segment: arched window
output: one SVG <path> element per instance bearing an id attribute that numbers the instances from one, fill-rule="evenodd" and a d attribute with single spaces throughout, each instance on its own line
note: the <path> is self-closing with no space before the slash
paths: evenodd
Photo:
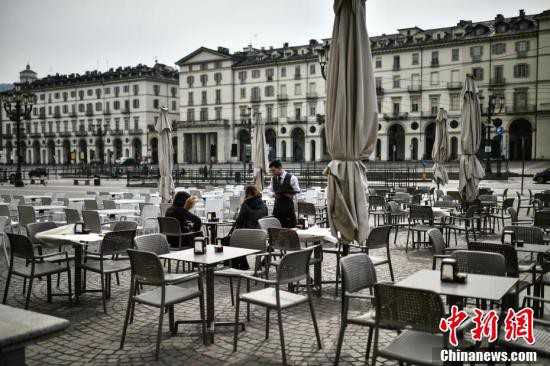
<path id="1" fill-rule="evenodd" d="M 206 74 L 202 74 L 201 76 L 200 74 L 200 79 L 202 86 L 206 86 L 208 79 L 208 75 Z"/>
<path id="2" fill-rule="evenodd" d="M 193 87 L 194 81 L 194 76 L 188 76 L 187 79 L 188 88 L 189 86 L 190 88 Z"/>
<path id="3" fill-rule="evenodd" d="M 219 85 L 221 82 L 222 78 L 222 74 L 219 72 L 214 74 L 214 79 L 216 83 L 216 85 Z"/>

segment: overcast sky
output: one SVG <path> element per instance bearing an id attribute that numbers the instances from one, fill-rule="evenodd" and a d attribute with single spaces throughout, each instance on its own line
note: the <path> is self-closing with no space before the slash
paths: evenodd
<path id="1" fill-rule="evenodd" d="M 307 43 L 309 39 L 330 37 L 332 29 L 333 13 L 332 8 L 333 0 L 35 0 L 0 0 L 0 83 L 17 81 L 19 73 L 28 61 L 39 77 L 57 73 L 64 74 L 89 70 L 106 70 L 110 67 L 134 65 L 141 63 L 152 65 L 155 59 L 172 66 L 177 60 L 201 46 L 211 47 L 224 46 L 236 51 L 247 45 L 280 47 L 285 42 L 295 45 Z M 477 21 L 493 19 L 498 12 L 506 16 L 516 16 L 519 8 L 524 8 L 529 15 L 550 8 L 549 0 L 367 0 L 367 26 L 370 35 L 393 33 L 398 29 L 416 25 L 424 29 L 454 25 L 461 19 Z"/>

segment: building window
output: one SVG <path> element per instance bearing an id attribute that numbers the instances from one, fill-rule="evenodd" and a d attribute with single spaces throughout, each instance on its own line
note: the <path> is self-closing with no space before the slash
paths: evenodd
<path id="1" fill-rule="evenodd" d="M 439 72 L 431 72 L 430 75 L 430 85 L 439 85 Z"/>
<path id="2" fill-rule="evenodd" d="M 216 89 L 215 92 L 215 103 L 217 104 L 221 104 L 221 89 Z"/>
<path id="3" fill-rule="evenodd" d="M 139 99 L 133 99 L 133 108 L 137 109 L 138 107 L 139 109 Z"/>
<path id="4" fill-rule="evenodd" d="M 67 114 L 68 112 L 68 105 L 63 105 L 62 109 L 64 114 Z"/>
<path id="5" fill-rule="evenodd" d="M 394 55 L 393 58 L 393 70 L 400 70 L 400 56 L 398 55 Z"/>
<path id="6" fill-rule="evenodd" d="M 253 101 L 260 101 L 261 95 L 260 88 L 258 87 L 253 87 L 251 90 L 251 97 Z"/>
<path id="7" fill-rule="evenodd" d="M 128 93 L 129 91 L 129 85 L 124 85 L 123 87 L 123 91 L 124 93 Z"/>
<path id="8" fill-rule="evenodd" d="M 377 89 L 382 88 L 382 77 L 376 77 L 375 80 L 375 84 Z"/>
<path id="9" fill-rule="evenodd" d="M 101 97 L 102 90 L 99 88 L 95 90 L 96 95 L 97 99 L 100 99 Z"/>
<path id="10" fill-rule="evenodd" d="M 96 102 L 95 106 L 95 110 L 97 111 L 101 111 L 102 109 L 102 103 L 100 102 Z"/>
<path id="11" fill-rule="evenodd" d="M 376 57 L 375 62 L 375 68 L 379 69 L 382 68 L 382 58 L 380 57 Z"/>
<path id="12" fill-rule="evenodd" d="M 523 40 L 524 41 L 519 41 L 515 43 L 517 55 L 519 57 L 523 57 L 527 56 L 527 52 L 529 51 L 529 41 Z"/>
<path id="13" fill-rule="evenodd" d="M 177 109 L 177 105 L 176 101 L 173 101 L 171 102 L 172 106 L 172 111 L 176 111 Z"/>
<path id="14" fill-rule="evenodd" d="M 472 68 L 472 73 L 474 80 L 479 81 L 483 80 L 483 68 L 479 67 L 474 67 L 476 68 Z"/>
<path id="15" fill-rule="evenodd" d="M 153 87 L 154 95 L 157 96 L 160 94 L 160 85 L 155 84 L 154 86 L 153 84 Z"/>
<path id="16" fill-rule="evenodd" d="M 460 108 L 460 95 L 458 94 L 450 94 L 450 97 L 449 110 L 454 111 L 459 110 Z"/>
<path id="17" fill-rule="evenodd" d="M 300 78 L 301 76 L 301 70 L 300 66 L 295 66 L 295 75 L 294 73 L 295 78 Z"/>
<path id="18" fill-rule="evenodd" d="M 64 101 L 66 102 L 68 98 L 68 94 L 67 92 L 63 92 L 62 94 L 63 98 L 63 102 Z"/>
<path id="19" fill-rule="evenodd" d="M 93 90 L 91 89 L 87 89 L 87 96 L 93 96 Z"/>
<path id="20" fill-rule="evenodd" d="M 81 102 L 78 106 L 78 110 L 81 114 L 82 113 L 85 111 L 85 105 L 82 103 Z"/>
<path id="21" fill-rule="evenodd" d="M 208 119 L 208 108 L 201 108 L 200 111 L 200 120 L 203 121 L 207 121 Z"/>
<path id="22" fill-rule="evenodd" d="M 472 56 L 472 62 L 477 62 L 481 61 L 481 59 L 483 51 L 483 46 L 474 46 L 470 48 L 471 58 Z"/>
<path id="23" fill-rule="evenodd" d="M 452 52 L 451 61 L 459 61 L 459 50 L 458 48 L 454 48 L 453 50 L 452 48 Z"/>
<path id="24" fill-rule="evenodd" d="M 114 86 L 114 91 L 115 97 L 118 97 L 120 93 L 120 87 L 116 86 L 115 88 Z"/>
<path id="25" fill-rule="evenodd" d="M 270 97 L 274 96 L 274 87 L 270 85 L 265 87 L 265 95 L 266 97 Z"/>
<path id="26" fill-rule="evenodd" d="M 431 115 L 437 115 L 439 108 L 439 96 L 430 96 L 430 107 Z"/>
<path id="27" fill-rule="evenodd" d="M 76 91 L 71 91 L 70 93 L 70 97 L 73 98 L 77 97 L 76 96 Z"/>
<path id="28" fill-rule="evenodd" d="M 79 100 L 83 100 L 84 96 L 84 92 L 85 91 L 81 90 L 79 92 Z"/>
<path id="29" fill-rule="evenodd" d="M 432 66 L 436 66 L 439 65 L 439 52 L 437 51 L 432 51 L 431 56 L 431 64 Z"/>
<path id="30" fill-rule="evenodd" d="M 120 101 L 116 100 L 118 101 L 114 101 L 113 104 L 113 109 L 115 110 L 119 110 L 120 108 Z"/>
<path id="31" fill-rule="evenodd" d="M 207 91 L 202 91 L 201 94 L 201 103 L 202 105 L 206 105 L 207 103 Z"/>
<path id="32" fill-rule="evenodd" d="M 261 77 L 260 76 L 260 70 L 256 69 L 251 71 L 251 76 L 253 79 Z"/>
<path id="33" fill-rule="evenodd" d="M 187 83 L 189 88 L 192 88 L 194 83 L 194 77 L 192 76 L 188 76 L 187 79 Z"/>
<path id="34" fill-rule="evenodd" d="M 309 69 L 310 76 L 311 75 L 315 75 L 316 71 L 316 65 L 314 64 L 310 64 Z"/>
<path id="35" fill-rule="evenodd" d="M 295 95 L 301 95 L 301 84 L 295 84 Z"/>
<path id="36" fill-rule="evenodd" d="M 129 111 L 130 107 L 130 101 L 128 100 L 124 100 L 124 111 Z"/>
<path id="37" fill-rule="evenodd" d="M 246 88 L 242 87 L 240 89 L 240 98 L 242 99 L 246 98 Z"/>
<path id="38" fill-rule="evenodd" d="M 497 43 L 493 45 L 492 50 L 493 54 L 497 55 L 504 54 L 506 51 L 506 44 L 504 43 Z"/>
<path id="39" fill-rule="evenodd" d="M 134 95 L 138 95 L 139 91 L 139 86 L 138 84 L 134 84 L 133 87 L 133 93 Z"/>
<path id="40" fill-rule="evenodd" d="M 313 103 L 309 105 L 309 114 L 310 116 L 315 117 L 316 115 L 316 104 Z"/>
<path id="41" fill-rule="evenodd" d="M 273 105 L 266 105 L 266 122 L 272 122 L 273 118 Z"/>
<path id="42" fill-rule="evenodd" d="M 139 129 L 139 116 L 135 116 L 137 117 L 134 117 L 134 129 L 137 130 Z"/>
<path id="43" fill-rule="evenodd" d="M 419 63 L 419 54 L 417 53 L 413 53 L 412 56 L 412 65 L 418 65 Z"/>
<path id="44" fill-rule="evenodd" d="M 207 74 L 204 74 L 200 75 L 200 80 L 201 84 L 203 87 L 207 85 L 208 78 Z"/>
<path id="45" fill-rule="evenodd" d="M 154 99 L 153 102 L 153 107 L 154 109 L 158 109 L 159 107 L 159 101 L 158 99 Z"/>
<path id="46" fill-rule="evenodd" d="M 187 112 L 187 121 L 190 122 L 194 121 L 194 109 L 188 109 Z"/>
<path id="47" fill-rule="evenodd" d="M 286 67 L 282 67 L 280 71 L 281 71 L 281 77 L 286 77 Z"/>
<path id="48" fill-rule="evenodd" d="M 111 88 L 108 87 L 104 88 L 104 91 L 105 95 L 109 95 L 110 93 L 110 89 Z"/>
<path id="49" fill-rule="evenodd" d="M 238 76 L 238 77 L 241 83 L 244 83 L 246 81 L 247 77 L 247 72 L 245 71 L 239 71 Z"/>
<path id="50" fill-rule="evenodd" d="M 411 98 L 411 112 L 418 112 L 419 110 L 419 98 L 417 97 L 413 97 L 415 98 Z"/>
<path id="51" fill-rule="evenodd" d="M 301 107 L 300 105 L 296 105 L 295 108 L 295 118 L 296 120 L 300 120 L 301 118 Z"/>
<path id="52" fill-rule="evenodd" d="M 274 74 L 274 70 L 273 68 L 269 68 L 265 70 L 265 74 L 266 74 L 267 81 L 272 81 L 273 79 Z"/>
<path id="53" fill-rule="evenodd" d="M 174 98 L 178 97 L 177 96 L 177 89 L 176 87 L 172 87 L 171 90 L 171 96 Z"/>
<path id="54" fill-rule="evenodd" d="M 400 76 L 398 75 L 394 75 L 393 78 L 393 88 L 400 88 Z"/>
<path id="55" fill-rule="evenodd" d="M 193 97 L 194 93 L 192 92 L 188 92 L 188 105 L 191 106 L 194 104 L 194 99 Z"/>
<path id="56" fill-rule="evenodd" d="M 200 70 L 207 70 L 208 68 L 208 63 L 204 62 L 205 63 L 201 63 L 200 66 Z"/>
<path id="57" fill-rule="evenodd" d="M 214 74 L 214 80 L 216 84 L 216 85 L 220 85 L 220 84 L 222 80 L 222 74 L 218 72 Z"/>
<path id="58" fill-rule="evenodd" d="M 528 64 L 524 63 L 520 64 L 518 64 L 514 65 L 514 77 L 517 78 L 524 78 L 528 77 Z"/>

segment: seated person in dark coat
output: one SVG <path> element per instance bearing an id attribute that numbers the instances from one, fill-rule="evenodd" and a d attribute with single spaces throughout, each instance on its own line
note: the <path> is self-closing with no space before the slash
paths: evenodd
<path id="1" fill-rule="evenodd" d="M 175 196 L 171 207 L 167 209 L 165 216 L 176 218 L 180 224 L 181 231 L 182 233 L 197 232 L 201 230 L 201 219 L 197 216 L 190 212 L 198 200 L 197 196 L 191 196 L 186 192 L 180 191 Z M 168 241 L 172 247 L 179 247 L 178 237 L 169 236 Z M 192 237 L 183 237 L 182 246 L 192 246 Z"/>
<path id="2" fill-rule="evenodd" d="M 263 201 L 261 192 L 254 186 L 247 186 L 245 190 L 245 200 L 241 206 L 235 223 L 229 234 L 230 236 L 234 229 L 260 229 L 258 220 L 268 215 L 268 209 Z M 239 269 L 246 270 L 250 269 L 249 265 L 245 257 L 232 259 L 232 267 Z M 224 245 L 229 245 L 229 237 L 226 237 L 224 241 Z"/>

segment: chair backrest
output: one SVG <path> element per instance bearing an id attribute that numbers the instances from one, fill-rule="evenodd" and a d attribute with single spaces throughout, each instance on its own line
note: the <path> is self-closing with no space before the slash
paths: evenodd
<path id="1" fill-rule="evenodd" d="M 99 253 L 103 255 L 124 254 L 127 249 L 132 249 L 136 230 L 124 230 L 122 231 L 115 231 L 109 232 L 105 234 L 99 248 Z"/>
<path id="2" fill-rule="evenodd" d="M 11 258 L 18 257 L 16 258 L 28 259 L 30 260 L 34 258 L 34 252 L 32 244 L 26 236 L 18 234 L 12 233 L 6 233 L 9 240 Z"/>
<path id="3" fill-rule="evenodd" d="M 396 286 L 389 284 L 375 284 L 374 287 L 376 315 L 376 323 L 382 325 L 393 328 L 400 329 L 408 329 L 427 333 L 436 334 L 440 333 L 439 326 L 441 319 L 445 317 L 445 308 L 442 299 L 437 293 L 430 291 Z M 443 342 L 446 342 L 447 337 L 443 337 Z"/>
<path id="4" fill-rule="evenodd" d="M 504 256 L 499 253 L 468 250 L 457 250 L 452 253 L 452 257 L 456 259 L 459 272 L 487 275 L 500 276 L 506 276 L 506 264 Z"/>
<path id="5" fill-rule="evenodd" d="M 432 250 L 432 254 L 437 254 L 435 255 L 443 254 L 445 253 L 445 249 L 446 247 L 444 238 L 440 230 L 436 228 L 433 228 L 427 231 Z"/>
<path id="6" fill-rule="evenodd" d="M 436 200 L 440 200 L 442 196 L 443 197 L 444 196 L 444 192 L 440 189 L 437 189 L 435 190 Z"/>
<path id="7" fill-rule="evenodd" d="M 491 202 L 497 202 L 497 196 L 492 194 L 480 194 L 478 197 L 480 201 Z"/>
<path id="8" fill-rule="evenodd" d="M 267 230 L 271 228 L 282 228 L 282 226 L 279 220 L 275 217 L 271 216 L 267 216 L 258 220 L 259 227 L 263 230 Z"/>
<path id="9" fill-rule="evenodd" d="M 503 234 L 506 231 L 510 231 L 514 232 L 514 238 L 517 240 L 522 240 L 526 243 L 533 244 L 544 244 L 544 234 L 543 230 L 537 227 L 529 226 L 524 226 L 513 225 L 509 226 L 505 226 L 503 230 Z"/>
<path id="10" fill-rule="evenodd" d="M 366 243 L 368 248 L 370 249 L 385 248 L 389 246 L 389 240 L 390 234 L 392 227 L 391 225 L 386 225 L 384 226 L 380 226 L 373 228 L 370 232 Z"/>
<path id="11" fill-rule="evenodd" d="M 550 211 L 535 211 L 534 220 L 534 226 L 545 229 L 550 228 Z"/>
<path id="12" fill-rule="evenodd" d="M 98 211 L 88 210 L 83 210 L 82 213 L 82 219 L 84 223 L 85 228 L 90 230 L 93 233 L 101 233 L 101 222 L 100 217 Z"/>
<path id="13" fill-rule="evenodd" d="M 509 215 L 510 215 L 511 221 L 513 223 L 517 222 L 518 220 L 518 214 L 516 210 L 512 207 L 508 207 L 506 210 Z"/>
<path id="14" fill-rule="evenodd" d="M 401 209 L 400 204 L 394 201 L 389 201 L 388 204 L 389 209 L 391 213 L 404 212 L 406 212 Z"/>
<path id="15" fill-rule="evenodd" d="M 517 252 L 515 248 L 511 245 L 497 243 L 483 242 L 468 242 L 468 250 L 477 251 L 489 252 L 502 254 L 505 258 L 506 272 L 508 276 L 513 277 L 519 277 L 519 270 Z"/>
<path id="16" fill-rule="evenodd" d="M 18 208 L 19 225 L 26 226 L 27 224 L 36 222 L 36 217 L 34 207 L 25 205 L 21 205 L 16 207 Z"/>
<path id="17" fill-rule="evenodd" d="M 370 196 L 369 197 L 369 210 L 374 209 L 380 208 L 384 208 L 386 204 L 385 198 L 378 195 L 372 195 Z"/>
<path id="18" fill-rule="evenodd" d="M 65 215 L 67 223 L 68 224 L 73 224 L 81 221 L 81 218 L 79 213 L 78 210 L 69 208 L 67 208 L 63 211 L 65 211 Z"/>
<path id="19" fill-rule="evenodd" d="M 433 207 L 446 208 L 456 208 L 457 206 L 457 205 L 454 201 L 444 200 L 438 200 L 440 201 L 436 201 L 433 203 Z"/>
<path id="20" fill-rule="evenodd" d="M 180 236 L 181 234 L 181 228 L 179 222 L 176 218 L 170 217 L 165 217 L 161 216 L 156 219 L 158 219 L 159 227 L 159 232 L 165 235 L 172 236 Z"/>
<path id="21" fill-rule="evenodd" d="M 112 231 L 119 231 L 132 230 L 136 230 L 138 225 L 139 224 L 135 221 L 116 221 L 112 229 Z"/>
<path id="22" fill-rule="evenodd" d="M 134 238 L 135 245 L 137 250 L 150 252 L 154 253 L 158 255 L 165 254 L 169 253 L 169 245 L 165 235 L 161 234 L 150 234 L 138 236 Z"/>
<path id="23" fill-rule="evenodd" d="M 422 194 L 415 194 L 412 196 L 411 203 L 413 205 L 419 205 L 421 204 Z"/>
<path id="24" fill-rule="evenodd" d="M 299 202 L 297 203 L 298 209 L 298 215 L 308 216 L 312 216 L 315 217 L 316 213 L 316 209 L 314 204 L 309 202 Z"/>
<path id="25" fill-rule="evenodd" d="M 123 199 L 132 199 L 134 195 L 134 194 L 129 192 L 125 192 L 124 194 L 123 192 Z"/>
<path id="26" fill-rule="evenodd" d="M 64 197 L 58 197 L 57 200 L 59 202 L 61 202 L 63 206 L 68 207 L 69 203 L 70 203 L 68 198 Z"/>
<path id="27" fill-rule="evenodd" d="M 114 201 L 115 200 L 103 200 L 103 208 L 106 209 L 116 209 L 117 207 Z"/>
<path id="28" fill-rule="evenodd" d="M 12 199 L 10 195 L 8 194 L 1 194 L 0 196 L 2 199 L 4 203 L 10 203 Z"/>
<path id="29" fill-rule="evenodd" d="M 512 208 L 515 200 L 514 198 L 505 198 L 502 204 L 502 211 L 505 212 L 506 212 L 508 208 Z"/>
<path id="30" fill-rule="evenodd" d="M 11 216 L 10 209 L 8 204 L 0 204 L 0 216 L 5 216 L 9 217 Z"/>
<path id="31" fill-rule="evenodd" d="M 265 252 L 267 249 L 267 234 L 264 230 L 258 229 L 237 229 L 233 231 L 230 240 L 230 246 L 235 247 L 258 250 Z"/>
<path id="32" fill-rule="evenodd" d="M 165 216 L 167 209 L 173 204 L 169 203 L 160 203 L 159 208 L 160 206 L 160 214 L 161 216 Z"/>
<path id="33" fill-rule="evenodd" d="M 87 210 L 97 210 L 99 209 L 97 201 L 94 199 L 88 199 L 84 200 L 84 209 Z"/>
<path id="34" fill-rule="evenodd" d="M 376 271 L 373 262 L 367 254 L 363 253 L 356 254 L 350 255 L 342 258 L 340 263 L 344 290 L 343 295 L 347 292 L 352 293 L 359 291 L 366 288 L 371 288 L 377 281 Z"/>
<path id="35" fill-rule="evenodd" d="M 480 212 L 480 206 L 476 205 L 469 206 L 465 213 L 465 217 L 468 218 L 473 218 L 476 214 Z"/>
<path id="36" fill-rule="evenodd" d="M 37 223 L 32 223 L 28 224 L 26 228 L 27 230 L 27 235 L 32 244 L 40 244 L 40 239 L 39 241 L 36 237 L 36 233 L 37 234 L 44 231 L 49 230 L 56 228 L 57 228 L 57 224 L 54 222 L 35 222 Z"/>
<path id="37" fill-rule="evenodd" d="M 314 247 L 311 247 L 306 249 L 290 252 L 283 256 L 277 269 L 277 282 L 280 284 L 296 283 L 309 277 L 309 263 Z"/>
<path id="38" fill-rule="evenodd" d="M 155 253 L 147 251 L 128 249 L 127 252 L 130 259 L 132 277 L 140 283 L 160 286 L 164 285 L 164 270 L 161 261 Z"/>
<path id="39" fill-rule="evenodd" d="M 285 251 L 296 251 L 301 249 L 299 237 L 295 231 L 291 229 L 281 228 L 269 228 L 268 230 L 271 248 L 280 250 Z"/>
<path id="40" fill-rule="evenodd" d="M 433 212 L 432 208 L 429 206 L 424 206 L 414 204 L 410 206 L 409 220 L 412 221 L 427 221 L 431 223 L 434 219 Z"/>

